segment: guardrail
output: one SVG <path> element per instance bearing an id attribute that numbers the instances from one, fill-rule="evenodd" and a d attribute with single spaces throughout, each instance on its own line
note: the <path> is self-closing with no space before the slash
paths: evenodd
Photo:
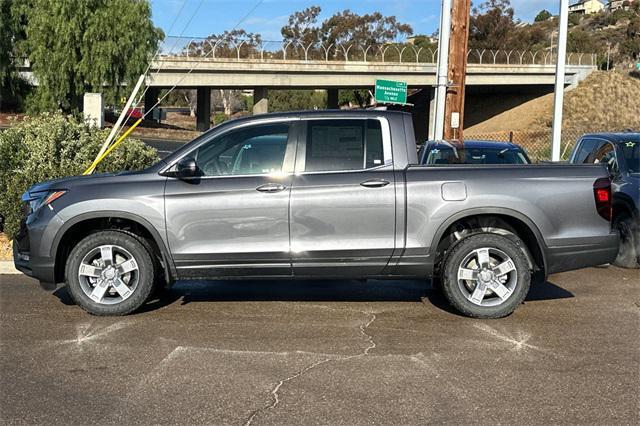
<path id="1" fill-rule="evenodd" d="M 232 60 L 258 60 L 262 61 L 277 60 L 295 60 L 303 62 L 319 61 L 326 62 L 370 62 L 416 64 L 436 64 L 439 49 L 419 47 L 409 43 L 362 44 L 352 43 L 336 43 L 326 44 L 319 42 L 304 43 L 295 40 L 265 41 L 256 38 L 246 39 L 228 39 L 166 37 L 161 52 L 161 57 L 184 57 L 190 59 L 200 58 Z M 549 50 L 531 51 L 527 50 L 470 49 L 467 54 L 469 64 L 492 65 L 512 65 L 516 66 L 537 65 L 554 65 L 558 54 Z M 597 55 L 592 53 L 568 52 L 567 57 L 567 65 L 578 65 L 597 66 Z"/>

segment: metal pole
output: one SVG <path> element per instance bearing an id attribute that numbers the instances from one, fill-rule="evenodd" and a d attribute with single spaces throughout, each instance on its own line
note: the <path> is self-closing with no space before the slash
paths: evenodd
<path id="1" fill-rule="evenodd" d="M 567 44 L 568 22 L 568 0 L 560 0 L 560 10 L 559 29 L 557 47 L 557 57 L 555 83 L 554 106 L 553 117 L 552 140 L 552 161 L 559 161 L 560 159 L 562 120 L 564 92 Z"/>
<path id="2" fill-rule="evenodd" d="M 442 140 L 444 136 L 445 110 L 448 81 L 448 64 L 449 46 L 451 27 L 451 0 L 442 0 L 442 4 L 438 50 L 437 78 L 436 89 L 436 109 L 434 117 L 434 140 Z"/>

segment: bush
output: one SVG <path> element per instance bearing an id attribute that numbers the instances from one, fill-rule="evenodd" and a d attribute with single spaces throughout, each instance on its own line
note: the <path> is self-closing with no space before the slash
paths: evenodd
<path id="1" fill-rule="evenodd" d="M 228 118 L 225 113 L 221 112 L 216 112 L 214 115 L 213 120 L 214 126 L 216 126 L 222 123 L 227 120 L 228 120 Z"/>
<path id="2" fill-rule="evenodd" d="M 68 176 L 79 175 L 91 164 L 108 134 L 108 130 L 89 129 L 84 123 L 72 117 L 68 117 L 58 113 L 46 113 L 39 116 L 27 119 L 0 133 L 0 212 L 5 218 L 5 232 L 11 236 L 18 230 L 21 213 L 20 196 L 33 184 L 52 179 Z M 159 159 L 156 150 L 145 145 L 138 140 L 128 139 L 110 153 L 98 167 L 97 172 L 132 170 L 142 169 L 149 166 Z"/>

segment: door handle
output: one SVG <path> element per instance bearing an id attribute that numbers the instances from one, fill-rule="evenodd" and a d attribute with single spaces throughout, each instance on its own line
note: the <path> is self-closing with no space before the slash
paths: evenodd
<path id="1" fill-rule="evenodd" d="M 390 182 L 386 180 L 382 179 L 372 179 L 360 183 L 361 186 L 369 188 L 377 188 L 387 186 Z"/>
<path id="2" fill-rule="evenodd" d="M 256 188 L 257 191 L 267 193 L 275 193 L 280 192 L 286 189 L 287 188 L 283 185 L 274 183 L 267 183 Z"/>

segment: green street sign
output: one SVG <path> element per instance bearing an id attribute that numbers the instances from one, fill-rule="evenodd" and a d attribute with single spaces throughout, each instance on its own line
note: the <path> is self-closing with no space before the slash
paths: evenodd
<path id="1" fill-rule="evenodd" d="M 375 100 L 377 103 L 398 104 L 407 104 L 407 83 L 405 82 L 382 80 L 376 80 L 375 87 Z"/>

